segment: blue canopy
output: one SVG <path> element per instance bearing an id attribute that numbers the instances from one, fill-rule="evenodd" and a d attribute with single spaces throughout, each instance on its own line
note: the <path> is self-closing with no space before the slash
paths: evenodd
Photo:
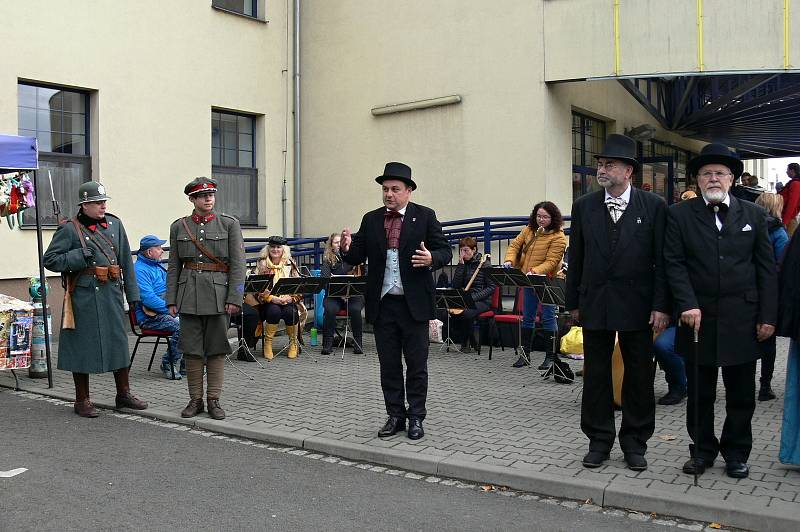
<path id="1" fill-rule="evenodd" d="M 11 135 L 0 135 L 0 173 L 8 171 L 23 170 L 33 170 L 38 169 L 38 147 L 36 138 Z"/>

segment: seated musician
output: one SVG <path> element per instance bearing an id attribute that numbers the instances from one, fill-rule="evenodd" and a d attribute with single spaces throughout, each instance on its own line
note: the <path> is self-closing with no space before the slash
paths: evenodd
<path id="1" fill-rule="evenodd" d="M 323 344 L 321 354 L 328 355 L 332 353 L 337 314 L 347 303 L 348 313 L 352 326 L 354 345 L 353 351 L 357 354 L 363 354 L 362 334 L 363 326 L 361 313 L 364 303 L 363 297 L 351 297 L 346 304 L 343 298 L 326 296 L 324 300 Z M 362 275 L 360 266 L 353 266 L 343 261 L 340 250 L 340 233 L 335 233 L 330 235 L 326 243 L 321 270 L 321 277 L 327 278 L 333 275 Z"/>
<path id="2" fill-rule="evenodd" d="M 268 290 L 256 295 L 259 302 L 259 312 L 261 319 L 265 321 L 263 353 L 265 358 L 273 359 L 272 343 L 278 329 L 278 325 L 281 320 L 285 322 L 287 335 L 289 339 L 288 358 L 293 359 L 297 357 L 298 351 L 298 324 L 305 318 L 306 312 L 301 296 L 286 295 L 282 296 L 271 295 Z M 271 236 L 268 240 L 268 244 L 261 251 L 256 273 L 260 275 L 273 275 L 272 284 L 276 283 L 283 277 L 300 277 L 299 272 L 291 257 L 290 249 L 285 238 L 280 236 Z"/>
<path id="3" fill-rule="evenodd" d="M 456 341 L 462 342 L 461 351 L 466 352 L 471 351 L 471 345 L 478 346 L 472 334 L 475 317 L 489 309 L 491 304 L 491 298 L 496 285 L 484 272 L 479 270 L 489 266 L 488 254 L 485 260 L 477 250 L 477 240 L 472 237 L 464 237 L 459 242 L 459 262 L 453 274 L 452 288 L 465 289 L 471 296 L 475 304 L 475 309 L 466 309 L 461 312 L 457 310 L 450 310 L 449 336 Z M 447 326 L 447 311 L 437 310 L 437 317 Z"/>

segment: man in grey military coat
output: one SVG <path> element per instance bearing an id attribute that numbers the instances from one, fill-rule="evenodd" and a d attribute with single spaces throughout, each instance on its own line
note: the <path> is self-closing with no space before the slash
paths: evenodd
<path id="1" fill-rule="evenodd" d="M 148 405 L 130 393 L 129 380 L 129 368 L 130 362 L 123 294 L 132 306 L 140 299 L 127 235 L 120 219 L 105 210 L 108 197 L 102 184 L 92 181 L 79 186 L 79 209 L 77 215 L 59 226 L 43 257 L 44 265 L 49 270 L 61 273 L 65 291 L 64 318 L 59 339 L 58 368 L 72 372 L 76 391 L 75 412 L 82 417 L 97 417 L 97 412 L 90 400 L 89 389 L 89 374 L 113 371 L 116 385 L 116 404 L 118 408 L 146 409 Z"/>
<path id="2" fill-rule="evenodd" d="M 243 289 L 245 274 L 244 248 L 240 225 L 236 217 L 214 212 L 217 182 L 205 177 L 198 177 L 185 186 L 184 191 L 194 207 L 192 214 L 174 221 L 170 229 L 170 247 L 166 302 L 172 316 L 180 314 L 180 348 L 185 358 L 190 402 L 181 413 L 182 417 L 189 418 L 203 412 L 203 369 L 205 365 L 207 376 L 207 404 L 209 416 L 215 419 L 224 419 L 225 413 L 219 404 L 224 374 L 224 355 L 232 353 L 227 337 L 231 314 L 239 313 L 243 300 Z"/>

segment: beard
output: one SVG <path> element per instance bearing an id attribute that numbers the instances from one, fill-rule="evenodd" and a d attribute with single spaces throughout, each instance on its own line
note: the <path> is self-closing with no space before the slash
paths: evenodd
<path id="1" fill-rule="evenodd" d="M 719 203 L 723 201 L 727 195 L 727 192 L 723 191 L 720 189 L 714 189 L 712 190 L 707 190 L 702 193 L 703 197 L 710 203 Z"/>

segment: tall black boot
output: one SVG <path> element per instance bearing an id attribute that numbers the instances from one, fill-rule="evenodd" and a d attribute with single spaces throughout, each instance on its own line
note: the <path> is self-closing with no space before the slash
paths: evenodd
<path id="1" fill-rule="evenodd" d="M 546 347 L 545 352 L 545 357 L 542 363 L 537 369 L 541 371 L 545 371 L 551 368 L 557 359 L 557 355 L 554 350 L 553 342 L 553 338 L 554 334 L 552 331 L 544 331 L 543 336 Z"/>
<path id="2" fill-rule="evenodd" d="M 323 341 L 321 353 L 323 355 L 328 355 L 332 354 L 333 348 L 333 334 L 323 334 Z"/>
<path id="3" fill-rule="evenodd" d="M 521 348 L 523 352 L 518 359 L 512 366 L 517 368 L 530 365 L 531 342 L 532 342 L 533 329 L 527 328 L 521 328 Z"/>

